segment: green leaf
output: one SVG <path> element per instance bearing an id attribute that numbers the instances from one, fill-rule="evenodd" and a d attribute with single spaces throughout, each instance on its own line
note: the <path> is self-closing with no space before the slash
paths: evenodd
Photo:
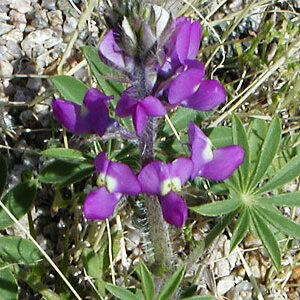
<path id="1" fill-rule="evenodd" d="M 250 221 L 250 216 L 248 208 L 245 206 L 241 213 L 241 214 L 238 220 L 234 229 L 233 234 L 231 238 L 230 245 L 230 252 L 241 242 L 248 230 Z"/>
<path id="2" fill-rule="evenodd" d="M 33 181 L 29 181 L 20 184 L 16 186 L 5 195 L 2 200 L 3 203 L 12 214 L 18 219 L 19 219 L 28 212 L 34 201 L 36 194 L 36 186 Z M 0 207 L 0 229 L 3 229 L 10 225 L 14 223 L 4 210 Z"/>
<path id="3" fill-rule="evenodd" d="M 241 166 L 239 166 L 238 170 L 240 177 L 241 187 L 245 187 L 247 182 L 247 179 L 249 171 L 249 146 L 247 136 L 245 130 L 241 121 L 236 115 L 232 115 L 232 134 L 233 144 L 241 146 L 244 150 L 245 154 L 244 156 L 244 160 Z"/>
<path id="4" fill-rule="evenodd" d="M 278 210 L 273 207 L 268 208 L 260 205 L 256 205 L 255 207 L 258 212 L 261 216 L 263 218 L 268 222 L 271 224 L 281 232 L 287 235 L 291 236 L 295 238 L 300 239 L 300 225 L 290 220 L 282 215 Z"/>
<path id="5" fill-rule="evenodd" d="M 38 177 L 40 181 L 44 183 L 57 184 L 62 187 L 69 185 L 82 180 L 90 175 L 94 172 L 94 167 L 89 164 L 79 163 L 71 163 L 64 161 L 56 160 L 43 168 L 40 173 Z"/>
<path id="6" fill-rule="evenodd" d="M 179 299 L 181 300 L 213 300 L 216 298 L 212 296 L 191 296 L 193 297 L 181 298 Z"/>
<path id="7" fill-rule="evenodd" d="M 254 119 L 249 125 L 247 129 L 249 129 L 247 131 L 250 154 L 250 174 L 253 174 L 256 165 L 259 158 L 259 154 L 261 150 L 263 142 L 264 141 L 268 131 L 268 127 L 267 122 L 261 119 Z"/>
<path id="8" fill-rule="evenodd" d="M 254 226 L 259 237 L 264 245 L 270 256 L 272 261 L 276 268 L 277 269 L 279 269 L 281 265 L 281 255 L 278 243 L 273 233 L 270 229 L 268 224 L 265 223 L 265 222 L 255 210 L 250 210 Z"/>
<path id="9" fill-rule="evenodd" d="M 142 300 L 139 298 L 134 294 L 125 288 L 116 286 L 112 284 L 108 283 L 105 283 L 105 288 L 112 294 L 116 297 L 122 300 Z"/>
<path id="10" fill-rule="evenodd" d="M 143 293 L 145 297 L 146 300 L 153 300 L 155 292 L 155 289 L 153 276 L 142 260 L 140 260 L 140 267 L 141 281 Z"/>
<path id="11" fill-rule="evenodd" d="M 179 132 L 183 130 L 187 129 L 188 123 L 191 121 L 196 122 L 200 122 L 204 120 L 208 117 L 211 112 L 202 112 L 195 110 L 187 108 L 181 107 L 177 107 L 176 111 L 171 115 L 170 119 L 176 130 Z M 170 126 L 168 122 L 165 122 L 165 125 L 163 129 L 163 134 L 164 136 L 168 136 L 173 134 L 173 131 Z"/>
<path id="12" fill-rule="evenodd" d="M 0 300 L 17 300 L 18 298 L 18 285 L 16 280 L 8 268 L 4 269 L 0 269 Z"/>
<path id="13" fill-rule="evenodd" d="M 216 202 L 205 204 L 203 205 L 190 207 L 190 209 L 196 212 L 197 213 L 208 216 L 216 216 L 229 213 L 237 209 L 242 203 L 241 199 L 230 199 L 228 200 L 216 201 Z"/>
<path id="14" fill-rule="evenodd" d="M 296 192 L 292 193 L 286 193 L 274 196 L 265 197 L 259 198 L 257 202 L 261 202 L 271 204 L 278 206 L 287 206 L 291 207 L 296 206 L 300 206 L 300 192 Z"/>
<path id="15" fill-rule="evenodd" d="M 4 157 L 0 152 L 0 198 L 4 190 L 6 182 L 7 176 L 7 167 L 6 162 Z"/>
<path id="16" fill-rule="evenodd" d="M 254 193 L 257 194 L 265 192 L 273 189 L 283 185 L 284 184 L 299 176 L 300 172 L 300 155 L 297 155 L 297 156 L 290 160 L 282 169 L 278 171 L 276 175 L 272 178 L 265 184 Z"/>
<path id="17" fill-rule="evenodd" d="M 218 148 L 230 145 L 232 144 L 232 129 L 228 127 L 220 126 L 221 127 L 216 127 L 208 128 L 203 130 L 206 135 L 208 136 L 212 143 L 214 147 Z"/>
<path id="18" fill-rule="evenodd" d="M 53 158 L 69 160 L 74 161 L 80 161 L 93 160 L 93 157 L 90 155 L 85 154 L 79 151 L 74 149 L 60 148 L 51 148 L 40 152 L 40 155 L 42 155 Z"/>
<path id="19" fill-rule="evenodd" d="M 172 275 L 165 283 L 162 287 L 159 293 L 157 300 L 166 300 L 170 299 L 179 286 L 184 276 L 186 265 L 181 265 Z"/>
<path id="20" fill-rule="evenodd" d="M 50 76 L 50 79 L 64 100 L 67 100 L 77 104 L 82 105 L 83 99 L 85 95 L 88 90 L 88 86 L 83 83 L 79 80 L 74 77 L 65 75 L 56 75 L 54 76 Z"/>
<path id="21" fill-rule="evenodd" d="M 229 225 L 229 224 L 237 213 L 237 211 L 234 211 L 226 215 L 222 218 L 220 220 L 217 224 L 208 234 L 205 238 L 205 245 L 204 249 L 207 249 L 212 243 L 217 236 L 222 233 L 225 227 Z"/>
<path id="22" fill-rule="evenodd" d="M 0 258 L 4 264 L 13 264 L 13 263 L 29 265 L 37 262 L 42 256 L 40 252 L 32 242 L 28 240 L 18 237 L 8 236 L 0 237 Z"/>
<path id="23" fill-rule="evenodd" d="M 263 144 L 262 147 L 260 155 L 259 160 L 256 167 L 255 172 L 252 177 L 252 179 L 249 185 L 249 189 L 251 189 L 256 186 L 263 177 L 274 158 L 280 141 L 281 133 L 281 125 L 278 117 L 275 117 L 272 121 Z"/>
<path id="24" fill-rule="evenodd" d="M 91 68 L 91 70 L 96 79 L 98 84 L 101 88 L 104 94 L 109 95 L 114 95 L 114 103 L 120 98 L 120 94 L 122 93 L 124 89 L 122 83 L 118 82 L 114 80 L 109 80 L 104 77 L 107 76 L 113 76 L 118 77 L 118 74 L 116 70 L 108 66 L 101 61 L 98 53 L 97 49 L 91 46 L 85 46 L 81 48 L 82 52 L 88 63 Z"/>

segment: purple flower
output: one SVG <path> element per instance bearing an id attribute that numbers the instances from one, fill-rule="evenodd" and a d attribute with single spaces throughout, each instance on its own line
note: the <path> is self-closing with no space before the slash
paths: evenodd
<path id="1" fill-rule="evenodd" d="M 121 97 L 117 105 L 116 109 L 116 113 L 119 117 L 123 117 L 132 116 L 135 129 L 138 136 L 140 136 L 146 124 L 147 118 L 149 116 L 153 117 L 162 116 L 166 114 L 166 109 L 159 99 L 155 97 L 151 96 L 146 97 L 143 99 L 134 100 L 129 94 L 133 91 L 132 87 L 123 92 Z"/>
<path id="2" fill-rule="evenodd" d="M 98 177 L 97 182 L 99 188 L 93 191 L 86 197 L 83 208 L 84 213 L 86 218 L 91 219 L 104 219 L 109 217 L 113 214 L 115 207 L 121 198 L 122 194 L 135 195 L 139 194 L 141 189 L 140 184 L 132 170 L 125 164 L 117 162 L 113 162 L 106 158 L 106 152 L 102 152 L 95 158 L 94 163 Z"/>
<path id="3" fill-rule="evenodd" d="M 125 73 L 130 72 L 134 69 L 134 60 L 132 56 L 130 56 L 123 51 L 119 46 L 115 38 L 118 34 L 117 32 L 113 30 L 109 30 L 104 37 L 101 42 L 98 51 L 99 55 L 105 63 L 114 67 L 120 70 Z"/>
<path id="4" fill-rule="evenodd" d="M 80 134 L 87 134 L 96 132 L 100 137 L 104 134 L 107 128 L 113 121 L 109 116 L 108 111 L 108 101 L 114 97 L 112 96 L 106 96 L 96 89 L 92 88 L 87 91 L 83 100 L 83 106 L 81 106 L 72 102 L 65 100 L 57 99 L 59 100 L 54 100 L 52 105 L 54 117 L 59 120 L 66 129 L 73 133 Z M 85 112 L 82 111 L 84 108 Z"/>
<path id="5" fill-rule="evenodd" d="M 141 185 L 141 192 L 148 194 L 155 194 L 159 196 L 159 198 L 165 220 L 169 223 L 179 227 L 185 222 L 187 215 L 187 208 L 185 202 L 175 192 L 181 191 L 181 188 L 190 177 L 193 166 L 192 161 L 187 158 L 179 158 L 171 163 L 165 163 L 158 161 L 154 161 L 146 165 L 140 172 L 138 176 L 138 179 Z"/>
<path id="6" fill-rule="evenodd" d="M 202 63 L 195 60 L 186 60 L 187 69 L 183 70 L 177 77 L 172 80 L 169 86 L 168 91 L 168 100 L 170 104 L 179 104 L 183 106 L 198 110 L 202 110 L 204 111 L 213 109 L 216 106 L 224 102 L 225 102 L 226 96 L 225 89 L 218 81 L 214 80 L 202 80 L 205 73 L 205 69 Z"/>
<path id="7" fill-rule="evenodd" d="M 213 180 L 217 180 L 221 181 L 226 179 L 242 164 L 244 157 L 244 152 L 243 148 L 237 145 L 232 145 L 212 150 L 212 146 L 211 142 L 205 134 L 192 122 L 190 122 L 188 132 L 189 137 L 189 141 L 191 148 L 191 159 L 193 163 L 193 169 L 191 174 L 191 178 L 198 176 L 204 177 Z"/>
<path id="8" fill-rule="evenodd" d="M 190 19 L 185 17 L 180 17 L 176 19 L 176 26 L 175 30 L 170 37 L 165 46 L 165 53 L 163 58 L 164 62 L 160 69 L 159 68 L 159 73 L 163 78 L 171 76 L 175 71 L 179 67 L 186 64 L 186 60 L 194 60 L 198 52 L 202 35 L 202 29 L 199 21 L 191 23 Z"/>

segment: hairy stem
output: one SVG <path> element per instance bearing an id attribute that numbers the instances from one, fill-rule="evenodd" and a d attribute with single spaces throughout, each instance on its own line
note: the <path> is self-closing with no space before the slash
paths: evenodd
<path id="1" fill-rule="evenodd" d="M 147 211 L 147 214 L 149 226 L 150 239 L 152 243 L 154 250 L 154 257 L 155 261 L 153 267 L 153 271 L 156 275 L 161 276 L 167 271 L 170 270 L 171 264 L 171 251 L 168 227 L 164 220 L 161 207 L 157 196 L 151 195 L 145 195 L 145 207 Z M 150 118 L 148 120 L 142 136 L 141 136 L 139 141 L 139 145 L 141 156 L 141 162 L 143 166 L 154 160 L 153 139 L 154 139 L 153 120 L 154 119 Z"/>

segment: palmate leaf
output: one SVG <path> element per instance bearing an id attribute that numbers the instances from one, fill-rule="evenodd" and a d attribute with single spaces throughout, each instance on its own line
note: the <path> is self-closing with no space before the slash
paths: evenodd
<path id="1" fill-rule="evenodd" d="M 281 255 L 278 243 L 273 233 L 270 229 L 268 225 L 265 221 L 256 210 L 250 208 L 251 218 L 257 233 L 262 242 L 264 246 L 268 252 L 274 265 L 275 265 L 276 269 L 279 269 L 281 265 Z"/>
<path id="2" fill-rule="evenodd" d="M 12 214 L 18 219 L 19 219 L 28 212 L 34 201 L 36 193 L 36 185 L 34 181 L 29 181 L 17 185 L 4 196 L 2 200 L 3 203 Z M 0 229 L 3 229 L 10 225 L 14 223 L 7 213 L 1 208 L 0 211 Z"/>
<path id="3" fill-rule="evenodd" d="M 274 196 L 265 197 L 259 198 L 257 202 L 260 202 L 268 204 L 272 204 L 278 206 L 290 206 L 288 207 L 300 206 L 300 192 L 296 192 L 292 193 L 286 193 Z"/>
<path id="4" fill-rule="evenodd" d="M 80 151 L 74 149 L 62 148 L 51 148 L 40 152 L 39 154 L 42 155 L 53 158 L 62 159 L 73 161 L 84 161 L 88 160 L 92 162 L 93 158 L 91 155 L 83 153 Z"/>
<path id="5" fill-rule="evenodd" d="M 74 77 L 65 75 L 56 75 L 54 76 L 50 76 L 50 79 L 60 94 L 62 98 L 62 99 L 70 101 L 77 104 L 82 105 L 83 100 L 84 96 L 88 90 L 88 86 L 87 86 L 79 80 Z"/>
<path id="6" fill-rule="evenodd" d="M 250 221 L 250 215 L 249 210 L 247 206 L 246 205 L 243 209 L 239 218 L 234 229 L 233 234 L 231 238 L 230 245 L 230 251 L 231 251 L 241 242 L 248 230 Z"/>
<path id="7" fill-rule="evenodd" d="M 248 186 L 249 191 L 256 186 L 263 177 L 274 158 L 277 151 L 281 136 L 281 126 L 279 118 L 275 117 L 272 121 L 264 141 L 262 147 L 258 161 L 253 176 L 251 176 L 252 179 Z"/>
<path id="8" fill-rule="evenodd" d="M 213 300 L 216 298 L 212 296 L 191 296 L 193 297 L 181 298 L 179 299 L 181 300 Z"/>
<path id="9" fill-rule="evenodd" d="M 6 269 L 0 269 L 0 300 L 17 300 L 18 298 L 18 286 L 17 281 L 12 274 L 8 268 L 4 268 Z"/>
<path id="10" fill-rule="evenodd" d="M 145 299 L 146 300 L 153 300 L 155 292 L 154 280 L 153 276 L 147 267 L 141 259 L 140 262 L 140 271 L 142 288 Z"/>
<path id="11" fill-rule="evenodd" d="M 276 175 L 272 178 L 265 184 L 261 186 L 258 190 L 255 191 L 255 194 L 259 194 L 273 189 L 283 185 L 288 182 L 299 176 L 300 172 L 300 155 L 297 155 L 297 156 L 291 159 L 282 169 L 278 171 Z"/>
<path id="12" fill-rule="evenodd" d="M 41 182 L 46 183 L 55 184 L 59 184 L 60 187 L 64 187 L 68 185 L 79 181 L 89 176 L 94 172 L 94 168 L 92 165 L 85 163 L 73 163 L 57 160 L 51 163 L 50 163 L 41 170 L 38 177 Z"/>
<path id="13" fill-rule="evenodd" d="M 206 204 L 198 206 L 191 207 L 189 208 L 197 213 L 208 216 L 218 216 L 220 215 L 229 213 L 239 208 L 242 204 L 242 200 L 240 199 L 231 199 L 227 200 L 217 201 L 215 202 Z"/>
<path id="14" fill-rule="evenodd" d="M 238 145 L 240 145 L 244 150 L 245 155 L 244 156 L 244 160 L 241 166 L 239 166 L 238 171 L 239 175 L 239 179 L 241 186 L 241 190 L 243 190 L 247 183 L 247 179 L 249 171 L 249 146 L 247 136 L 245 130 L 241 121 L 237 116 L 233 115 L 232 120 L 232 134 L 233 144 Z"/>
<path id="15" fill-rule="evenodd" d="M 291 236 L 295 238 L 300 239 L 300 225 L 290 220 L 282 215 L 279 210 L 271 206 L 265 207 L 262 205 L 255 205 L 255 210 L 259 213 L 261 217 L 271 224 L 280 231 L 285 234 Z"/>
<path id="16" fill-rule="evenodd" d="M 166 300 L 170 299 L 179 286 L 184 276 L 186 265 L 183 265 L 179 267 L 165 283 L 162 287 L 159 293 L 157 300 Z"/>
<path id="17" fill-rule="evenodd" d="M 141 299 L 127 289 L 122 287 L 116 286 L 112 284 L 108 283 L 105 283 L 105 288 L 112 294 L 119 299 L 124 300 L 141 300 Z"/>

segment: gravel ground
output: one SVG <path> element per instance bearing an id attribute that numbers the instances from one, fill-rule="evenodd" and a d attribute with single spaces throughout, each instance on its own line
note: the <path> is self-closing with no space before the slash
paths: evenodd
<path id="1" fill-rule="evenodd" d="M 61 58 L 76 31 L 78 21 L 85 7 L 85 1 L 75 0 L 1 0 L 0 5 L 0 138 L 1 150 L 8 160 L 9 172 L 9 188 L 20 182 L 24 172 L 31 172 L 35 177 L 44 162 L 44 158 L 37 155 L 38 151 L 45 149 L 50 143 L 59 144 L 58 135 L 52 132 L 53 122 L 50 105 L 53 98 L 53 88 L 45 75 L 55 75 Z M 283 261 L 283 268 L 279 274 L 275 274 L 271 266 L 265 250 L 261 246 L 261 242 L 249 235 L 244 242 L 244 249 L 229 253 L 230 240 L 228 234 L 223 234 L 217 240 L 204 260 L 197 264 L 190 270 L 189 275 L 194 277 L 194 282 L 198 287 L 199 294 L 215 293 L 228 299 L 240 300 L 253 299 L 255 295 L 249 274 L 253 275 L 263 293 L 270 294 L 265 299 L 300 299 L 299 283 L 300 279 L 300 267 L 290 269 L 290 256 L 298 254 L 297 250 L 291 251 Z M 61 209 L 57 212 L 50 209 L 55 194 L 50 186 L 45 186 L 39 190 L 35 207 L 32 211 L 35 222 L 38 243 L 53 257 L 61 254 L 66 224 L 71 224 L 75 213 L 67 209 Z M 97 45 L 103 28 L 98 19 L 94 16 L 79 33 L 64 67 L 64 73 L 71 72 L 80 79 L 85 81 L 89 78 L 86 68 L 75 69 L 82 60 L 79 48 L 84 45 Z M 122 224 L 124 229 L 127 254 L 125 261 L 118 259 L 115 270 L 120 274 L 124 268 L 132 268 L 143 254 L 147 240 L 146 236 L 139 231 L 131 216 L 121 212 Z M 256 31 L 258 24 L 257 18 L 244 20 L 230 38 L 242 38 L 251 30 Z M 174 250 L 183 257 L 188 253 L 181 231 L 173 230 Z M 214 225 L 199 219 L 193 228 L 194 240 L 199 240 Z M 218 17 L 237 11 L 250 1 L 238 1 L 230 1 Z M 20 299 L 39 299 L 41 298 L 22 283 Z M 0 234 L 22 235 L 16 228 L 12 227 L 0 232 Z M 49 286 L 53 285 L 54 275 L 49 270 Z M 233 56 L 232 50 L 229 46 L 225 52 Z M 76 229 L 71 228 L 70 245 L 75 242 L 72 238 L 72 231 Z M 215 28 L 221 32 L 225 23 Z M 82 220 L 81 231 L 87 224 Z M 73 273 L 79 272 L 74 263 Z M 22 77 L 13 74 L 31 74 Z M 22 221 L 25 226 L 28 221 L 23 217 Z M 121 276 L 117 281 L 120 285 L 123 281 Z M 294 244 L 294 248 L 298 249 L 299 245 Z M 27 106 L 33 102 L 38 104 Z M 289 288 L 289 284 L 297 286 Z"/>

